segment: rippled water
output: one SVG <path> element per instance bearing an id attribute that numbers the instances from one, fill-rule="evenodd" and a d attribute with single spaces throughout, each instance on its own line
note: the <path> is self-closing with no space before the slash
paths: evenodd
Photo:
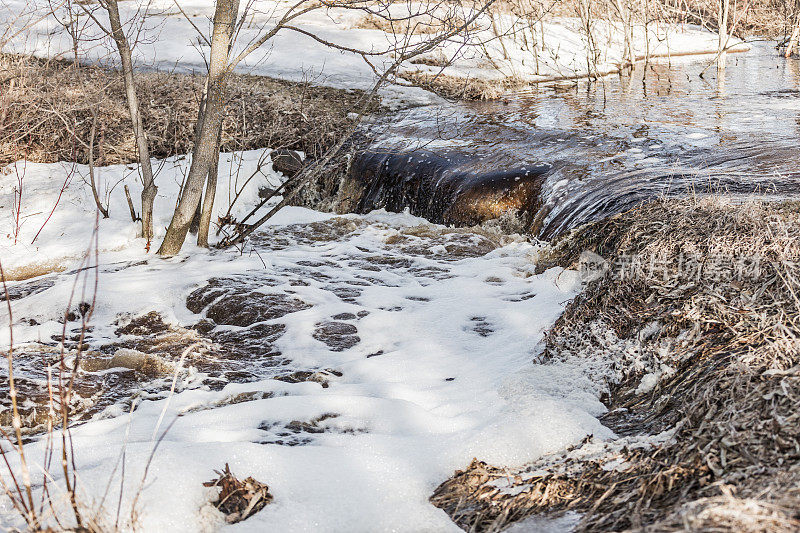
<path id="1" fill-rule="evenodd" d="M 638 67 L 630 77 L 608 77 L 596 83 L 583 82 L 566 86 L 536 87 L 513 94 L 500 101 L 478 102 L 412 110 L 379 135 L 377 145 L 394 149 L 458 152 L 471 160 L 468 168 L 478 173 L 528 165 L 551 165 L 541 189 L 541 206 L 533 206 L 541 219 L 531 230 L 546 239 L 574 225 L 631 207 L 650 197 L 724 192 L 776 198 L 797 195 L 799 181 L 797 140 L 800 135 L 800 61 L 780 57 L 770 43 L 755 43 L 751 52 L 730 56 L 727 70 L 718 73 L 713 65 L 700 77 L 711 58 L 679 58 Z"/>

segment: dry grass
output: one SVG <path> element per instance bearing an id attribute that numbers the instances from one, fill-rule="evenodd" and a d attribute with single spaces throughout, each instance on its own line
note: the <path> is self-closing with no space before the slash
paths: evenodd
<path id="1" fill-rule="evenodd" d="M 407 81 L 417 86 L 435 93 L 443 97 L 451 99 L 474 100 L 484 100 L 497 99 L 505 92 L 511 89 L 521 87 L 526 84 L 512 77 L 493 80 L 477 78 L 463 78 L 440 74 L 433 74 L 416 70 L 414 71 L 404 71 L 399 75 Z"/>
<path id="2" fill-rule="evenodd" d="M 219 488 L 220 492 L 216 501 L 212 503 L 218 510 L 224 514 L 228 523 L 235 523 L 244 520 L 258 512 L 273 500 L 273 496 L 269 493 L 269 489 L 267 485 L 256 480 L 252 477 L 248 477 L 242 481 L 232 474 L 227 463 L 222 471 L 217 471 L 218 477 L 211 481 L 204 483 L 204 486 L 209 487 Z"/>
<path id="3" fill-rule="evenodd" d="M 751 0 L 747 2 L 731 2 L 730 9 L 729 30 L 733 30 L 738 37 L 753 36 L 761 36 L 773 39 L 786 39 L 791 32 L 791 24 L 800 9 L 800 5 L 794 0 Z M 718 27 L 717 14 L 719 0 L 648 0 L 644 2 L 626 0 L 622 3 L 631 10 L 637 24 L 643 23 L 643 13 L 646 7 L 649 23 L 661 22 L 699 24 L 715 31 Z M 492 8 L 497 11 L 537 19 L 540 15 L 574 17 L 578 15 L 580 3 L 578 0 L 499 0 Z M 620 20 L 613 0 L 591 0 L 592 17 Z M 733 21 L 738 22 L 733 28 Z"/>
<path id="4" fill-rule="evenodd" d="M 74 260 L 76 258 L 69 257 L 27 265 L 17 268 L 11 268 L 6 271 L 6 281 L 21 281 L 41 276 L 52 273 L 60 272 L 64 271 L 70 260 Z"/>
<path id="5" fill-rule="evenodd" d="M 363 16 L 352 28 L 359 29 L 364 29 L 379 30 L 394 35 L 431 35 L 446 31 L 446 29 L 442 23 L 430 17 L 415 17 L 412 19 L 404 19 L 394 20 L 370 14 Z"/>
<path id="6" fill-rule="evenodd" d="M 0 165 L 22 158 L 38 162 L 73 161 L 87 163 L 92 123 L 97 112 L 96 165 L 131 163 L 137 160 L 122 80 L 117 71 L 57 61 L 46 61 L 14 55 L 0 55 Z M 363 93 L 281 81 L 262 77 L 235 75 L 230 80 L 227 111 L 223 132 L 223 151 L 263 148 L 289 148 L 303 151 L 316 158 L 337 142 L 349 127 L 347 114 L 357 107 Z M 192 149 L 193 131 L 204 80 L 202 76 L 157 72 L 141 72 L 137 77 L 139 96 L 152 157 L 158 158 L 187 153 Z"/>
<path id="7" fill-rule="evenodd" d="M 737 21 L 737 25 L 733 30 L 738 37 L 753 36 L 761 36 L 773 39 L 786 39 L 791 33 L 791 24 L 797 14 L 800 10 L 800 6 L 793 0 L 753 0 L 742 3 L 731 3 L 730 12 L 730 22 Z M 718 0 L 666 0 L 662 2 L 664 15 L 675 22 L 683 22 L 703 25 L 713 30 L 717 29 L 718 25 L 717 20 Z"/>
<path id="8" fill-rule="evenodd" d="M 609 360 L 616 372 L 608 381 L 610 411 L 603 421 L 619 434 L 633 436 L 614 443 L 586 442 L 577 448 L 509 472 L 475 463 L 440 487 L 432 499 L 466 528 L 490 532 L 528 514 L 571 509 L 585 513 L 579 531 L 646 529 L 650 531 L 704 530 L 797 531 L 800 525 L 800 338 L 800 204 L 730 206 L 717 199 L 699 202 L 657 202 L 582 228 L 561 241 L 541 267 L 577 264 L 583 250 L 591 250 L 627 269 L 623 278 L 614 267 L 573 300 L 547 337 L 545 357 Z M 671 368 L 650 392 L 636 391 L 644 375 L 663 366 Z M 486 483 L 498 475 L 510 476 L 520 493 L 506 492 Z M 671 438 L 649 443 L 645 436 L 671 430 Z"/>

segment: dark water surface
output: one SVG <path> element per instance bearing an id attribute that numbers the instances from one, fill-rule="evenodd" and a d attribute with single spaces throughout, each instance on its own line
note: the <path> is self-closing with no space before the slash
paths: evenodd
<path id="1" fill-rule="evenodd" d="M 411 212 L 439 222 L 454 223 L 441 215 L 454 207 L 439 203 L 432 208 L 409 199 L 408 190 L 427 186 L 426 193 L 435 194 L 441 175 L 446 176 L 441 185 L 452 190 L 452 174 L 469 175 L 486 190 L 486 174 L 506 175 L 518 169 L 547 168 L 534 188 L 536 195 L 514 193 L 525 200 L 534 220 L 529 231 L 546 239 L 578 224 L 633 207 L 644 200 L 664 195 L 723 193 L 770 198 L 794 197 L 800 190 L 800 154 L 797 149 L 800 132 L 800 60 L 781 58 L 771 43 L 760 42 L 747 53 L 729 55 L 728 68 L 719 73 L 714 65 L 700 75 L 712 58 L 704 55 L 640 65 L 631 76 L 611 76 L 594 83 L 582 82 L 565 86 L 539 86 L 508 95 L 504 100 L 453 104 L 411 110 L 382 129 L 374 147 L 385 154 L 412 151 L 433 161 L 424 185 L 418 183 L 425 170 L 418 164 L 404 166 L 400 156 L 388 160 L 368 153 L 354 166 L 370 182 L 372 201 L 362 202 L 361 209 L 410 207 Z M 449 173 L 441 169 L 441 156 L 454 161 Z M 463 223 L 475 222 L 471 214 L 464 217 Z M 396 186 L 405 179 L 405 187 Z"/>

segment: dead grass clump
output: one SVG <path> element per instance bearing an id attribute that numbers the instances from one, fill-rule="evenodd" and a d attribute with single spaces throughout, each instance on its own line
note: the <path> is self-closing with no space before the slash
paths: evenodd
<path id="1" fill-rule="evenodd" d="M 572 302 L 547 336 L 544 359 L 603 361 L 610 411 L 603 421 L 620 435 L 656 435 L 668 429 L 670 438 L 656 443 L 650 451 L 625 449 L 608 442 L 599 456 L 577 458 L 577 467 L 565 473 L 561 466 L 586 450 L 589 445 L 519 470 L 545 469 L 538 489 L 549 498 L 534 498 L 535 490 L 484 497 L 501 513 L 490 512 L 475 498 L 486 491 L 469 489 L 477 474 L 461 475 L 463 489 L 449 481 L 452 490 L 461 490 L 460 508 L 475 507 L 460 521 L 480 523 L 475 529 L 482 531 L 529 513 L 570 509 L 585 513 L 579 531 L 639 529 L 671 531 L 694 527 L 705 530 L 796 531 L 800 523 L 800 373 L 800 209 L 799 203 L 733 205 L 714 199 L 697 202 L 656 202 L 578 229 L 555 245 L 554 251 L 539 267 L 578 265 L 582 253 L 589 250 L 608 260 L 605 270 Z M 456 498 L 440 487 L 436 501 L 444 504 Z M 549 496 L 567 489 L 563 500 Z"/>
<path id="2" fill-rule="evenodd" d="M 41 276 L 53 273 L 62 272 L 65 270 L 68 263 L 68 259 L 73 260 L 75 258 L 62 258 L 54 260 L 35 263 L 16 268 L 12 267 L 5 271 L 5 279 L 7 282 L 22 281 Z"/>
<path id="3" fill-rule="evenodd" d="M 126 104 L 123 80 L 115 70 L 60 61 L 46 61 L 28 57 L 4 54 L 0 56 L 0 159 L 0 166 L 22 158 L 38 162 L 72 161 L 87 164 L 92 127 L 96 119 L 95 164 L 102 165 L 137 162 L 135 144 Z M 363 93 L 359 91 L 317 87 L 307 83 L 293 83 L 263 77 L 235 75 L 229 81 L 227 112 L 223 128 L 222 151 L 231 151 L 270 147 L 300 150 L 313 158 L 318 157 L 345 135 L 350 125 L 346 115 L 358 106 Z M 204 80 L 204 76 L 161 72 L 139 72 L 136 79 L 142 113 L 152 157 L 159 158 L 188 153 L 192 150 L 195 123 Z"/>
<path id="4" fill-rule="evenodd" d="M 410 61 L 411 64 L 428 66 L 435 67 L 446 67 L 450 63 L 444 55 L 439 56 L 423 56 L 416 59 Z"/>
<path id="5" fill-rule="evenodd" d="M 218 487 L 220 491 L 218 498 L 213 502 L 214 506 L 224 514 L 228 523 L 235 523 L 246 519 L 259 511 L 272 501 L 273 497 L 270 493 L 267 485 L 249 477 L 242 481 L 235 477 L 231 472 L 227 463 L 222 472 L 216 471 L 218 478 L 202 484 L 207 487 Z"/>
<path id="6" fill-rule="evenodd" d="M 576 531 L 625 531 L 629 530 L 664 531 L 739 531 L 758 532 L 797 531 L 800 525 L 795 507 L 789 502 L 771 503 L 761 499 L 736 497 L 732 486 L 721 484 L 715 485 L 720 496 L 690 499 L 700 480 L 710 485 L 712 474 L 704 465 L 694 469 L 674 464 L 668 447 L 648 445 L 637 449 L 598 443 L 590 440 L 562 454 L 547 457 L 520 468 L 500 468 L 475 460 L 463 471 L 458 471 L 434 492 L 430 502 L 449 513 L 455 523 L 466 531 L 497 532 L 534 514 L 555 518 L 570 510 L 583 514 Z M 665 519 L 650 521 L 674 491 L 688 500 Z M 765 492 L 779 488 L 765 479 L 759 479 Z M 638 501 L 638 494 L 645 489 L 651 492 L 650 499 Z M 602 449 L 598 454 L 585 454 L 585 447 Z"/>
<path id="7" fill-rule="evenodd" d="M 524 86 L 523 82 L 514 78 L 507 78 L 492 80 L 477 78 L 466 78 L 426 72 L 419 70 L 401 72 L 400 77 L 422 88 L 435 93 L 445 98 L 469 100 L 484 100 L 497 99 L 506 91 Z"/>
<path id="8" fill-rule="evenodd" d="M 172 375 L 176 370 L 175 364 L 155 354 L 150 354 L 127 348 L 120 348 L 109 358 L 87 358 L 81 361 L 80 369 L 89 372 L 96 372 L 113 369 L 129 369 L 149 379 Z"/>

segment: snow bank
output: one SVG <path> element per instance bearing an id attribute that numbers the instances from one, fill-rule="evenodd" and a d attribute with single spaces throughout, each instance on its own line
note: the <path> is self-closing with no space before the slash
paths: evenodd
<path id="1" fill-rule="evenodd" d="M 84 255 L 91 244 L 95 225 L 95 206 L 89 184 L 89 166 L 70 163 L 43 164 L 20 161 L 0 169 L 0 253 L 7 280 L 23 279 L 66 269 Z M 102 204 L 108 207 L 109 219 L 99 218 L 99 251 L 120 251 L 116 260 L 142 259 L 146 256 L 146 242 L 137 236 L 141 224 L 132 222 L 123 187 L 128 185 L 135 207 L 140 208 L 141 184 L 136 165 L 115 165 L 95 168 L 96 181 Z M 268 149 L 220 155 L 219 181 L 213 221 L 225 214 L 237 196 L 231 212 L 232 216 L 240 218 L 250 210 L 257 201 L 259 188 L 277 186 L 284 177 L 273 170 Z M 152 161 L 158 188 L 154 209 L 154 248 L 161 241 L 171 218 L 183 179 L 191 163 L 191 155 Z M 17 218 L 18 202 L 21 207 Z M 190 238 L 186 244 L 191 248 Z"/>
<path id="2" fill-rule="evenodd" d="M 494 29 L 489 23 L 476 37 L 487 41 L 485 47 L 464 47 L 458 43 L 450 43 L 426 55 L 432 65 L 417 64 L 405 68 L 433 75 L 440 74 L 453 77 L 492 80 L 513 79 L 517 82 L 534 83 L 605 75 L 618 72 L 626 62 L 624 55 L 624 30 L 621 24 L 603 20 L 594 21 L 592 27 L 593 43 L 590 47 L 580 20 L 576 18 L 561 17 L 547 20 L 536 26 L 536 34 L 532 33 L 528 24 L 511 15 L 496 15 Z M 674 25 L 651 23 L 647 29 L 636 25 L 633 32 L 633 50 L 637 60 L 718 53 L 718 35 L 695 25 Z M 749 50 L 750 46 L 731 36 L 729 51 L 738 52 Z M 448 62 L 447 67 L 436 66 Z"/>

